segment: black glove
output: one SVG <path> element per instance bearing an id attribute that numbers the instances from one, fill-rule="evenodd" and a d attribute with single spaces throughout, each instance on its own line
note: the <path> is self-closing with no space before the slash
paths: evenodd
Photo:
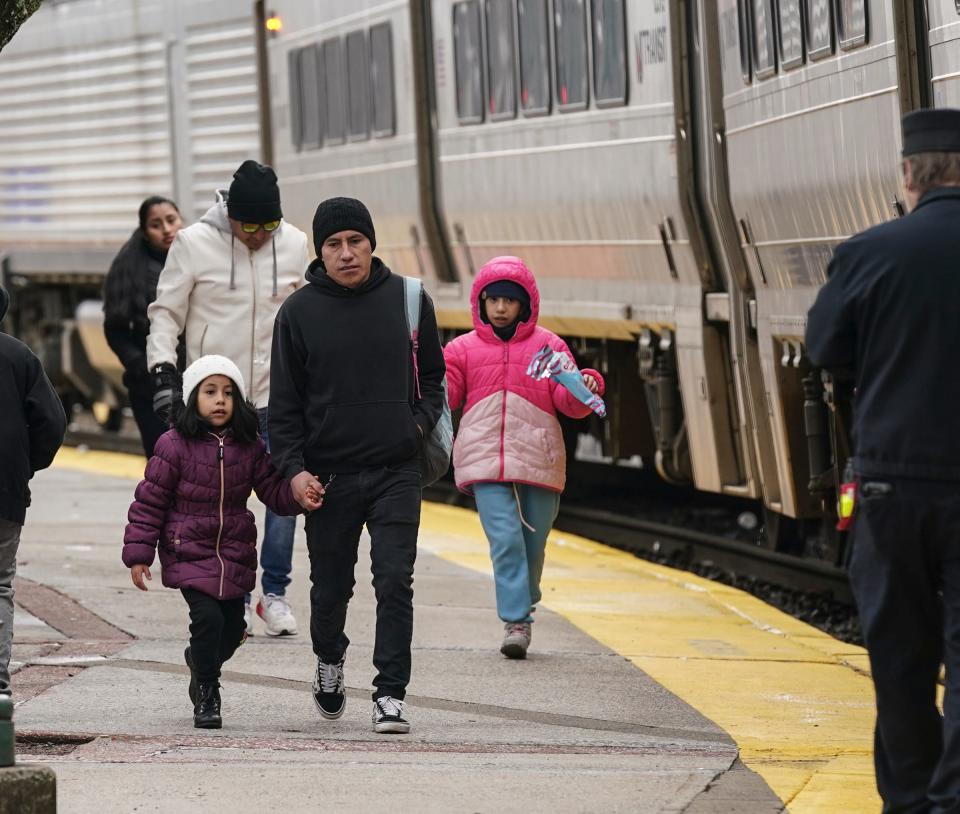
<path id="1" fill-rule="evenodd" d="M 151 372 L 154 386 L 153 409 L 155 413 L 161 421 L 166 422 L 172 421 L 175 416 L 175 408 L 182 400 L 182 379 L 175 366 L 169 363 L 161 363 L 153 368 Z"/>

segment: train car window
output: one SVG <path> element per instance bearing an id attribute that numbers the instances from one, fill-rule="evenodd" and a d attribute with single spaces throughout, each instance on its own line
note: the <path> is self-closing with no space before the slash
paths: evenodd
<path id="1" fill-rule="evenodd" d="M 392 43 L 392 29 L 388 22 L 371 27 L 369 34 L 370 50 L 370 71 L 373 102 L 373 135 L 378 138 L 394 135 L 396 130 Z"/>
<path id="2" fill-rule="evenodd" d="M 548 19 L 547 0 L 518 0 L 518 34 L 520 58 L 520 103 L 524 114 L 528 116 L 549 113 L 551 104 L 550 91 L 550 81 Z"/>
<path id="3" fill-rule="evenodd" d="M 554 0 L 554 20 L 556 51 L 556 84 L 559 110 L 564 111 L 583 109 L 587 106 L 588 94 L 587 33 L 585 0 Z"/>
<path id="4" fill-rule="evenodd" d="M 348 93 L 349 133 L 351 140 L 363 140 L 369 137 L 370 88 L 369 65 L 367 51 L 366 33 L 362 30 L 349 33 L 346 38 L 346 46 Z"/>
<path id="5" fill-rule="evenodd" d="M 516 85 L 513 0 L 487 0 L 486 7 L 487 54 L 488 76 L 488 108 L 491 120 L 500 120 L 516 117 Z"/>
<path id="6" fill-rule="evenodd" d="M 593 44 L 594 92 L 597 105 L 601 107 L 627 104 L 627 77 L 624 0 L 593 0 Z"/>
<path id="7" fill-rule="evenodd" d="M 317 149 L 323 144 L 323 124 L 325 113 L 325 85 L 319 66 L 319 49 L 315 44 L 301 49 L 299 61 L 299 80 L 302 145 L 304 149 Z"/>
<path id="8" fill-rule="evenodd" d="M 301 150 L 303 142 L 303 134 L 302 130 L 303 124 L 300 90 L 300 58 L 302 49 L 292 49 L 287 53 L 288 69 L 289 109 L 290 115 L 290 131 L 292 144 L 297 151 Z"/>
<path id="9" fill-rule="evenodd" d="M 344 72 L 342 43 L 339 37 L 322 42 L 321 60 L 326 89 L 326 143 L 331 144 L 340 144 L 346 140 L 347 121 L 346 110 L 346 79 Z"/>
<path id="10" fill-rule="evenodd" d="M 833 5 L 832 0 L 806 0 L 805 9 L 806 18 L 805 23 L 807 39 L 807 50 L 808 58 L 812 60 L 820 59 L 832 54 L 834 49 L 832 23 Z"/>
<path id="11" fill-rule="evenodd" d="M 754 73 L 757 79 L 763 79 L 772 75 L 776 72 L 775 24 L 771 0 L 752 0 L 752 61 Z"/>
<path id="12" fill-rule="evenodd" d="M 778 26 L 780 42 L 780 50 L 781 68 L 786 69 L 794 68 L 802 64 L 804 60 L 801 7 L 800 0 L 778 0 Z"/>
<path id="13" fill-rule="evenodd" d="M 463 124 L 482 122 L 484 114 L 483 94 L 481 13 L 479 0 L 466 0 L 453 5 L 453 30 L 455 62 L 457 113 L 459 121 Z"/>
<path id="14" fill-rule="evenodd" d="M 847 49 L 856 47 L 863 44 L 867 41 L 867 21 L 866 0 L 839 0 L 838 7 L 838 29 L 841 48 Z"/>
<path id="15" fill-rule="evenodd" d="M 742 78 L 747 85 L 751 82 L 752 76 L 750 53 L 750 21 L 748 5 L 752 0 L 737 0 L 739 50 Z"/>

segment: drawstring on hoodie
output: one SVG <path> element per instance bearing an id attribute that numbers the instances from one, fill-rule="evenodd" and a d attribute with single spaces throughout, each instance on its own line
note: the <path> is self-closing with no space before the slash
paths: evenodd
<path id="1" fill-rule="evenodd" d="M 231 272 L 229 288 L 231 290 L 235 290 L 235 244 L 236 236 L 231 233 Z"/>
<path id="2" fill-rule="evenodd" d="M 278 275 L 276 241 L 275 236 L 271 238 L 273 262 L 273 288 L 272 293 L 273 297 L 276 297 L 278 293 Z"/>
<path id="3" fill-rule="evenodd" d="M 535 533 L 536 529 L 527 522 L 523 516 L 519 495 L 516 483 L 513 483 L 512 485 L 520 519 L 522 525 L 530 531 Z"/>

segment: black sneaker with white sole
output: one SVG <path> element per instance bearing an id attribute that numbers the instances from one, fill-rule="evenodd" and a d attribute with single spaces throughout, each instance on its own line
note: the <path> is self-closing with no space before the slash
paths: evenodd
<path id="1" fill-rule="evenodd" d="M 375 732 L 385 734 L 391 733 L 402 734 L 410 733 L 410 724 L 403 716 L 405 702 L 390 696 L 382 696 L 374 700 L 373 715 L 373 727 Z"/>
<path id="2" fill-rule="evenodd" d="M 324 718 L 331 720 L 337 719 L 343 715 L 346 698 L 345 693 L 343 668 L 344 660 L 334 663 L 327 663 L 318 658 L 318 662 L 312 689 L 312 695 L 317 709 Z"/>

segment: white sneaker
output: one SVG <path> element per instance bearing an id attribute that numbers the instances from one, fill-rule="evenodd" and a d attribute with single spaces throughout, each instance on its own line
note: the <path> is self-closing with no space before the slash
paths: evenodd
<path id="1" fill-rule="evenodd" d="M 410 732 L 410 723 L 403 717 L 405 702 L 390 696 L 381 696 L 374 701 L 372 721 L 375 732 L 385 734 L 393 733 L 398 734 L 405 734 Z"/>
<path id="2" fill-rule="evenodd" d="M 253 622 L 253 612 L 250 601 L 245 602 L 244 612 L 245 628 L 246 636 L 249 637 L 254 635 Z"/>
<path id="3" fill-rule="evenodd" d="M 257 605 L 257 613 L 265 623 L 267 635 L 272 636 L 290 636 L 297 635 L 297 624 L 291 609 L 284 596 L 280 596 L 273 594 L 266 594 L 261 597 Z"/>

